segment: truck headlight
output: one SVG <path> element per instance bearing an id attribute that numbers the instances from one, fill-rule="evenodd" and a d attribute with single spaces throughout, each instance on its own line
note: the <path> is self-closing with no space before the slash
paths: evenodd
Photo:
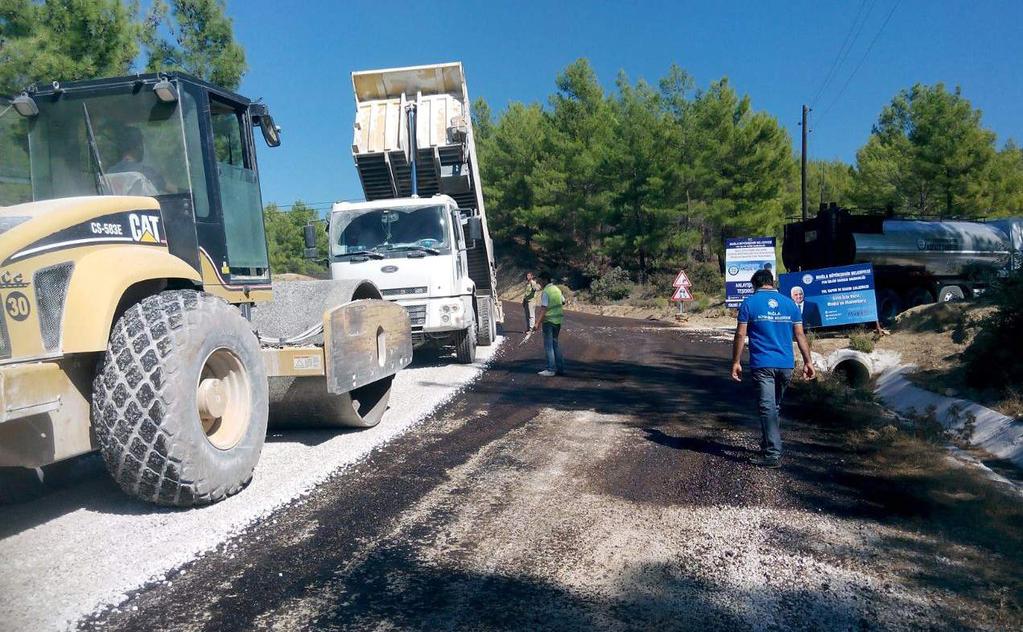
<path id="1" fill-rule="evenodd" d="M 441 321 L 444 323 L 448 323 L 450 320 L 450 316 L 447 314 L 445 314 L 441 316 Z"/>

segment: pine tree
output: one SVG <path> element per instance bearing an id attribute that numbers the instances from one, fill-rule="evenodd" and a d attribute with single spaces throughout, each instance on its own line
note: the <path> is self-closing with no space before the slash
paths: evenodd
<path id="1" fill-rule="evenodd" d="M 166 0 L 154 0 L 148 19 L 160 27 L 149 30 L 146 42 L 149 49 L 147 69 L 152 72 L 164 70 L 180 70 L 229 89 L 237 89 L 247 68 L 244 50 L 234 39 L 232 20 L 226 15 L 226 8 L 223 0 Z M 170 39 L 159 36 L 162 30 L 170 34 Z"/>

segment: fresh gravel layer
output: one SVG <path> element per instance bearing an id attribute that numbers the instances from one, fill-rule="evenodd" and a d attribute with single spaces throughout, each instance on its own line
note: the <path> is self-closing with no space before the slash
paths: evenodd
<path id="1" fill-rule="evenodd" d="M 27 503 L 3 508 L 0 538 L 0 631 L 64 629 L 97 608 L 120 603 L 132 589 L 163 578 L 167 572 L 199 555 L 305 493 L 336 472 L 364 459 L 373 449 L 399 437 L 481 375 L 503 342 L 481 349 L 474 365 L 460 365 L 448 360 L 418 363 L 397 375 L 388 412 L 378 426 L 367 430 L 271 432 L 249 488 L 215 506 L 190 510 L 165 509 L 130 500 L 104 473 Z"/>
<path id="2" fill-rule="evenodd" d="M 916 589 L 878 558 L 880 542 L 908 536 L 904 531 L 854 519 L 843 519 L 802 508 L 777 507 L 773 485 L 784 485 L 780 474 L 760 471 L 736 507 L 725 503 L 699 506 L 641 500 L 612 491 L 616 470 L 632 467 L 635 443 L 644 435 L 627 416 L 545 409 L 523 426 L 479 450 L 467 463 L 448 472 L 448 480 L 403 513 L 391 532 L 371 541 L 337 570 L 338 579 L 318 583 L 257 618 L 255 629 L 285 628 L 312 629 L 322 622 L 360 629 L 467 629 L 486 628 L 591 630 L 596 629 L 833 629 L 943 627 L 940 596 Z M 364 587 L 379 584 L 380 562 L 388 564 L 383 591 L 395 604 L 364 594 Z M 520 620 L 518 606 L 529 601 L 531 620 Z M 361 602 L 374 604 L 365 613 L 350 605 Z M 496 598 L 484 614 L 478 605 Z M 758 497 L 766 503 L 745 505 Z"/>

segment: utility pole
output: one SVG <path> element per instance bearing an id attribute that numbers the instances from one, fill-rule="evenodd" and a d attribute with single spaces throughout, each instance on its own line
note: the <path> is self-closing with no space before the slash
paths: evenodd
<path id="1" fill-rule="evenodd" d="M 808 113 L 810 109 L 805 103 L 802 107 L 801 133 L 801 200 L 802 218 L 804 222 L 808 219 L 807 172 L 807 138 L 808 132 L 807 125 Z"/>

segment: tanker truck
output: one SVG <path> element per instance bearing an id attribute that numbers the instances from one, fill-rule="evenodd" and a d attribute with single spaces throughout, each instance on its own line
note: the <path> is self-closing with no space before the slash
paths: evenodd
<path id="1" fill-rule="evenodd" d="M 328 217 L 330 271 L 333 279 L 368 278 L 380 288 L 383 296 L 403 306 L 410 316 L 414 346 L 453 347 L 459 362 L 473 363 L 477 347 L 493 344 L 504 315 L 497 294 L 496 271 L 493 244 L 488 230 L 470 111 L 470 103 L 462 65 L 458 62 L 423 66 L 354 72 L 352 78 L 356 107 L 352 153 L 366 202 L 334 204 Z"/>
<path id="2" fill-rule="evenodd" d="M 191 506 L 215 503 L 243 489 L 254 474 L 270 419 L 333 427 L 367 427 L 378 423 L 387 407 L 394 375 L 412 360 L 411 332 L 407 312 L 382 298 L 374 284 L 361 278 L 282 285 L 271 280 L 256 157 L 257 134 L 272 148 L 280 144 L 279 132 L 266 105 L 181 72 L 35 85 L 0 109 L 0 376 L 0 474 L 15 473 L 5 468 L 39 468 L 98 449 L 112 478 L 131 496 L 162 505 Z"/>
<path id="3" fill-rule="evenodd" d="M 811 219 L 786 225 L 784 230 L 783 261 L 788 270 L 808 270 L 861 263 L 873 264 L 879 319 L 887 323 L 905 309 L 937 301 L 954 301 L 968 299 L 982 294 L 993 278 L 1020 267 L 1023 248 L 1023 218 L 988 221 L 935 221 L 893 218 L 881 215 L 854 215 L 832 204 L 821 208 L 817 216 Z"/>

